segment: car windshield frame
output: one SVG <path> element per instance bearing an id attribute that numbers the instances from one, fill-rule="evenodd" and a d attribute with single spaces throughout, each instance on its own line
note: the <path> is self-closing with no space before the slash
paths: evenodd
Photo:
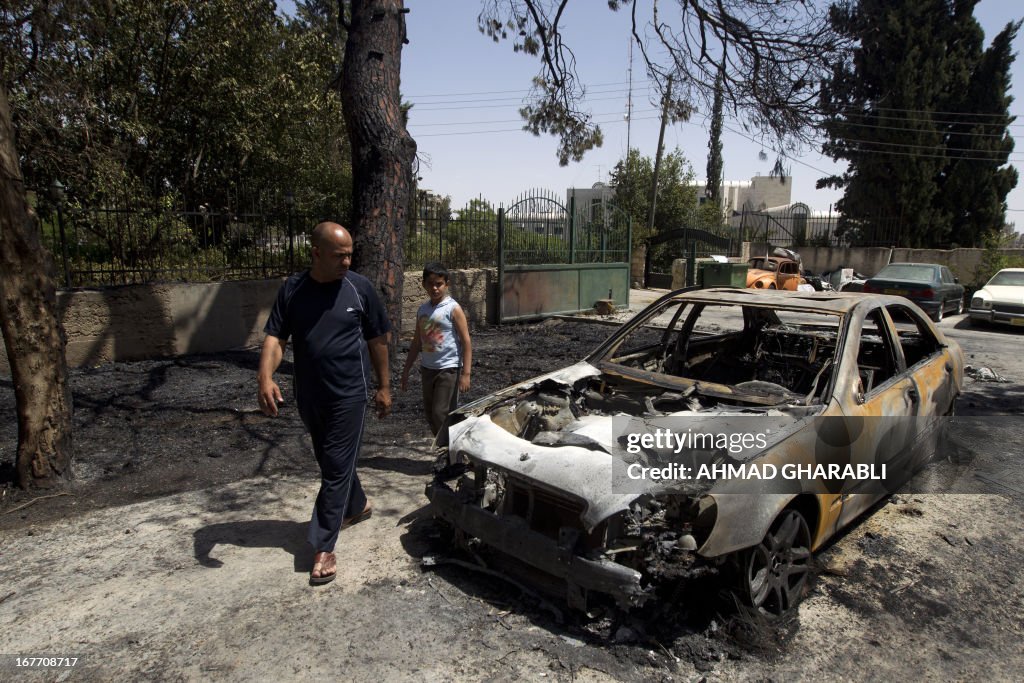
<path id="1" fill-rule="evenodd" d="M 768 257 L 753 257 L 748 262 L 749 267 L 755 269 L 763 270 L 771 272 L 778 272 L 779 268 L 779 262 Z"/>
<path id="2" fill-rule="evenodd" d="M 1024 287 L 1024 271 L 1016 271 L 1004 270 L 996 273 L 986 284 L 986 286 L 1001 286 Z M 1012 282 L 1006 282 L 998 281 L 1001 276 L 1004 276 L 1004 279 L 1009 278 L 1016 280 Z"/>
<path id="3" fill-rule="evenodd" d="M 586 361 L 603 371 L 611 370 L 616 373 L 644 379 L 666 387 L 689 385 L 703 387 L 720 396 L 725 395 L 711 387 L 722 387 L 738 396 L 744 391 L 735 391 L 736 383 L 719 382 L 712 379 L 688 377 L 664 371 L 646 370 L 626 361 L 633 360 L 660 346 L 662 354 L 668 354 L 682 335 L 689 335 L 690 339 L 704 339 L 738 332 L 734 330 L 710 331 L 702 325 L 707 321 L 701 317 L 710 309 L 733 307 L 742 311 L 743 333 L 763 327 L 786 328 L 793 334 L 835 333 L 835 343 L 830 361 L 832 368 L 825 382 L 815 387 L 814 395 L 824 404 L 831 399 L 848 334 L 849 312 L 829 311 L 801 305 L 796 301 L 786 306 L 753 300 L 744 302 L 722 302 L 700 297 L 673 296 L 656 302 L 634 319 L 628 322 L 587 357 Z M 645 327 L 652 338 L 631 345 L 630 340 L 644 334 Z M 803 327 L 792 324 L 796 317 L 812 318 Z M 664 329 L 651 325 L 655 320 L 666 316 Z M 790 396 L 801 395 L 799 391 L 790 391 Z"/>

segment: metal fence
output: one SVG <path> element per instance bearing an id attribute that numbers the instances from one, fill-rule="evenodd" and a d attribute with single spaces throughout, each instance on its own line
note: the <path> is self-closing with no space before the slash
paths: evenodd
<path id="1" fill-rule="evenodd" d="M 312 215 L 293 211 L 290 206 L 267 210 L 184 210 L 168 207 L 111 206 L 89 207 L 47 198 L 46 194 L 37 193 L 36 209 L 40 219 L 43 244 L 49 249 L 55 261 L 59 286 L 82 287 L 176 281 L 218 281 L 272 277 L 292 272 L 309 261 L 308 227 L 316 220 Z"/>
<path id="2" fill-rule="evenodd" d="M 865 247 L 880 246 L 884 247 L 903 246 L 903 219 L 881 216 L 868 220 L 854 221 L 829 212 L 812 212 L 805 204 L 797 203 L 781 209 L 739 212 L 730 217 L 729 224 L 737 230 L 743 241 L 771 243 L 776 246 L 795 248 L 807 246 L 836 247 L 860 246 Z"/>
<path id="3" fill-rule="evenodd" d="M 295 211 L 290 202 L 280 201 L 259 209 L 182 210 L 169 207 L 112 206 L 90 207 L 49 199 L 46 192 L 37 194 L 44 244 L 54 255 L 61 287 L 77 287 L 176 281 L 215 281 L 273 277 L 294 272 L 310 262 L 309 228 L 320 219 L 316 215 Z M 504 228 L 504 261 L 511 264 L 629 262 L 631 230 L 628 218 L 611 204 L 589 203 L 581 207 L 550 192 L 534 190 L 517 197 L 506 209 L 480 197 L 453 211 L 447 199 L 421 192 L 412 206 L 404 246 L 406 268 L 417 269 L 434 260 L 454 269 L 498 266 L 499 227 Z M 881 218 L 860 224 L 844 223 L 838 215 L 813 213 L 800 203 L 781 210 L 736 213 L 721 230 L 739 241 L 766 242 L 779 246 L 899 246 L 901 221 Z M 343 215 L 326 211 L 318 215 Z"/>
<path id="4" fill-rule="evenodd" d="M 446 199 L 421 193 L 414 205 L 410 222 L 407 228 L 404 244 L 405 269 L 417 269 L 429 262 L 435 261 L 443 263 L 448 268 L 461 269 L 496 265 L 498 222 L 498 210 L 483 198 L 472 199 L 463 209 L 452 211 Z"/>
<path id="5" fill-rule="evenodd" d="M 628 260 L 629 225 L 627 216 L 611 205 L 576 207 L 572 200 L 567 204 L 554 192 L 536 189 L 519 195 L 508 207 L 493 204 L 482 198 L 473 199 L 463 208 L 453 210 L 445 199 L 434 196 L 420 196 L 415 206 L 404 244 L 406 267 L 412 269 L 431 261 L 440 261 L 450 268 L 495 267 L 498 262 L 498 234 L 504 232 L 503 254 L 506 262 L 520 264 L 595 263 L 623 262 Z"/>

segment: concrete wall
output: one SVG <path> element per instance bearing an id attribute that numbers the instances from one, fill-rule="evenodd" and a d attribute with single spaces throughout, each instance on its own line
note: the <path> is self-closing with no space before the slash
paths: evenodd
<path id="1" fill-rule="evenodd" d="M 646 257 L 647 247 L 644 242 L 634 243 L 631 255 L 630 266 L 631 287 L 639 289 L 644 279 L 644 268 Z"/>
<path id="2" fill-rule="evenodd" d="M 968 286 L 984 284 L 975 282 L 976 273 L 981 263 L 985 249 L 964 248 L 949 250 L 876 247 L 805 247 L 795 249 L 800 255 L 805 269 L 817 274 L 842 267 L 851 268 L 869 277 L 874 275 L 889 262 L 906 262 L 935 263 L 948 266 L 961 283 Z M 746 261 L 752 256 L 765 254 L 765 243 L 745 242 L 741 245 L 741 257 L 728 259 L 732 261 Z M 686 259 L 678 259 L 672 263 L 673 289 L 684 286 Z M 1001 254 L 1013 258 L 1024 259 L 1024 249 L 1001 249 Z"/>
<path id="3" fill-rule="evenodd" d="M 162 357 L 191 353 L 213 352 L 262 344 L 262 328 L 283 279 L 218 283 L 141 285 L 58 292 L 58 310 L 67 338 L 66 358 L 70 367 L 92 366 L 110 362 Z M 453 272 L 451 293 L 464 306 L 472 326 L 486 326 L 492 318 L 496 299 L 496 268 Z M 422 271 L 406 272 L 403 311 L 404 327 L 409 330 L 417 308 L 427 297 L 421 287 Z M 0 344 L 0 375 L 11 375 L 5 349 Z"/>
<path id="4" fill-rule="evenodd" d="M 869 247 L 844 248 L 826 247 L 802 247 L 797 250 L 802 257 L 804 268 L 819 273 L 841 267 L 849 267 L 871 277 L 889 262 L 912 262 L 935 263 L 948 266 L 961 283 L 968 285 L 982 283 L 975 283 L 976 272 L 982 260 L 984 249 L 961 248 L 952 250 Z M 1024 249 L 1001 249 L 1000 253 L 1013 258 L 1024 258 Z"/>

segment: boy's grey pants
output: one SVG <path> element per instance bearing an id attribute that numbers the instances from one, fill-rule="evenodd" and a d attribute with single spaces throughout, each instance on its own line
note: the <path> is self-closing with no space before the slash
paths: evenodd
<path id="1" fill-rule="evenodd" d="M 448 414 L 457 407 L 458 397 L 458 386 L 459 368 L 450 368 L 439 370 L 432 369 L 421 366 L 422 389 L 425 415 L 432 432 L 436 437 L 444 424 Z"/>

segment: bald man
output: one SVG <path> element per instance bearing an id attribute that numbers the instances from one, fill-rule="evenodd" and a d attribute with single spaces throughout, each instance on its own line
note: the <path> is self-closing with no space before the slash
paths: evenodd
<path id="1" fill-rule="evenodd" d="M 315 552 L 310 584 L 327 584 L 336 577 L 335 547 L 340 529 L 368 518 L 373 510 L 362 488 L 356 470 L 366 408 L 371 394 L 379 417 L 389 415 L 391 407 L 388 361 L 389 320 L 373 285 L 364 277 L 350 270 L 354 242 L 346 229 L 337 223 L 322 222 L 312 232 L 312 268 L 291 277 L 282 285 L 265 327 L 266 336 L 261 353 L 258 375 L 258 403 L 265 415 L 276 416 L 284 397 L 272 376 L 280 365 L 289 337 L 294 343 L 294 384 L 297 409 L 312 439 L 322 478 L 307 537 Z M 371 387 L 370 365 L 376 377 L 376 391 Z"/>

